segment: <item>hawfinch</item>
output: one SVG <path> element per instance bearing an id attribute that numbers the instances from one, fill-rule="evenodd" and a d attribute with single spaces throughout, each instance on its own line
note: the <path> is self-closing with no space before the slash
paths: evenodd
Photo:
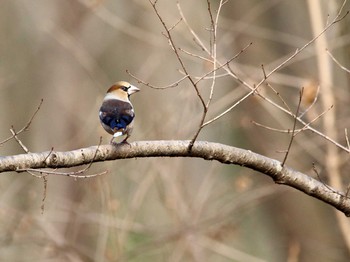
<path id="1" fill-rule="evenodd" d="M 122 143 L 127 143 L 127 139 L 130 137 L 133 127 L 133 120 L 135 116 L 133 107 L 129 99 L 130 95 L 141 90 L 125 81 L 120 81 L 111 86 L 108 90 L 105 96 L 102 104 L 99 111 L 99 116 L 102 127 L 110 134 L 114 135 L 113 136 L 110 142 L 112 145 L 113 139 L 119 136 L 126 135 L 126 136 Z"/>

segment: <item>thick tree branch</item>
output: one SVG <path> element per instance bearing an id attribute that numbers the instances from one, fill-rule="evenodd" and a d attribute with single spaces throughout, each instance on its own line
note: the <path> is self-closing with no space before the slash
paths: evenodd
<path id="1" fill-rule="evenodd" d="M 64 168 L 111 160 L 134 158 L 153 157 L 189 157 L 202 158 L 206 160 L 216 160 L 225 164 L 231 164 L 243 166 L 257 171 L 271 177 L 276 183 L 290 186 L 331 205 L 343 212 L 346 216 L 350 216 L 350 200 L 344 193 L 334 190 L 323 183 L 307 175 L 282 165 L 281 162 L 246 150 L 222 144 L 202 141 L 195 142 L 191 151 L 188 150 L 188 145 L 190 141 L 140 141 L 129 144 L 121 144 L 117 146 L 107 145 L 94 146 L 65 152 L 50 151 L 39 153 L 33 153 L 16 155 L 12 156 L 0 157 L 0 172 L 6 172 L 10 171 L 23 172 L 32 169 L 55 168 Z"/>

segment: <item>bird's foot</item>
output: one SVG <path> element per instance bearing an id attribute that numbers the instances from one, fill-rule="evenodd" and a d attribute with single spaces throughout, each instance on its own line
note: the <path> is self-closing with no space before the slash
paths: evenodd
<path id="1" fill-rule="evenodd" d="M 128 137 L 127 137 L 122 141 L 121 140 L 120 144 L 125 144 L 129 146 L 130 148 L 131 146 L 132 145 L 128 142 L 127 141 Z"/>

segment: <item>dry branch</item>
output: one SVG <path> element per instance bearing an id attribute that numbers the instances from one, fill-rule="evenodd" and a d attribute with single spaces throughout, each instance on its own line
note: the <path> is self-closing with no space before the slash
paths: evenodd
<path id="1" fill-rule="evenodd" d="M 39 153 L 33 153 L 16 155 L 12 156 L 0 157 L 0 172 L 6 172 L 10 171 L 23 172 L 32 169 L 52 168 L 57 169 L 90 164 L 92 162 L 100 162 L 112 160 L 123 159 L 151 157 L 188 157 L 201 158 L 207 160 L 215 160 L 225 164 L 231 164 L 246 167 L 264 174 L 271 177 L 276 183 L 290 186 L 333 206 L 342 212 L 347 216 L 350 216 L 350 200 L 344 193 L 336 191 L 323 183 L 307 175 L 282 165 L 281 162 L 246 150 L 222 144 L 202 141 L 195 142 L 191 150 L 188 150 L 188 145 L 190 141 L 141 141 L 134 142 L 129 145 L 121 144 L 117 146 L 107 145 L 95 146 L 64 152 L 50 151 Z"/>

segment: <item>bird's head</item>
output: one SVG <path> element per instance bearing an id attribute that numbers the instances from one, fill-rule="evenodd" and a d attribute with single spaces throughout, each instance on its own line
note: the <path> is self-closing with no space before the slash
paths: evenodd
<path id="1" fill-rule="evenodd" d="M 127 82 L 123 81 L 118 81 L 120 82 L 117 82 L 108 89 L 105 99 L 115 98 L 120 100 L 127 101 L 129 100 L 129 96 L 141 90 L 135 86 L 134 86 Z"/>

